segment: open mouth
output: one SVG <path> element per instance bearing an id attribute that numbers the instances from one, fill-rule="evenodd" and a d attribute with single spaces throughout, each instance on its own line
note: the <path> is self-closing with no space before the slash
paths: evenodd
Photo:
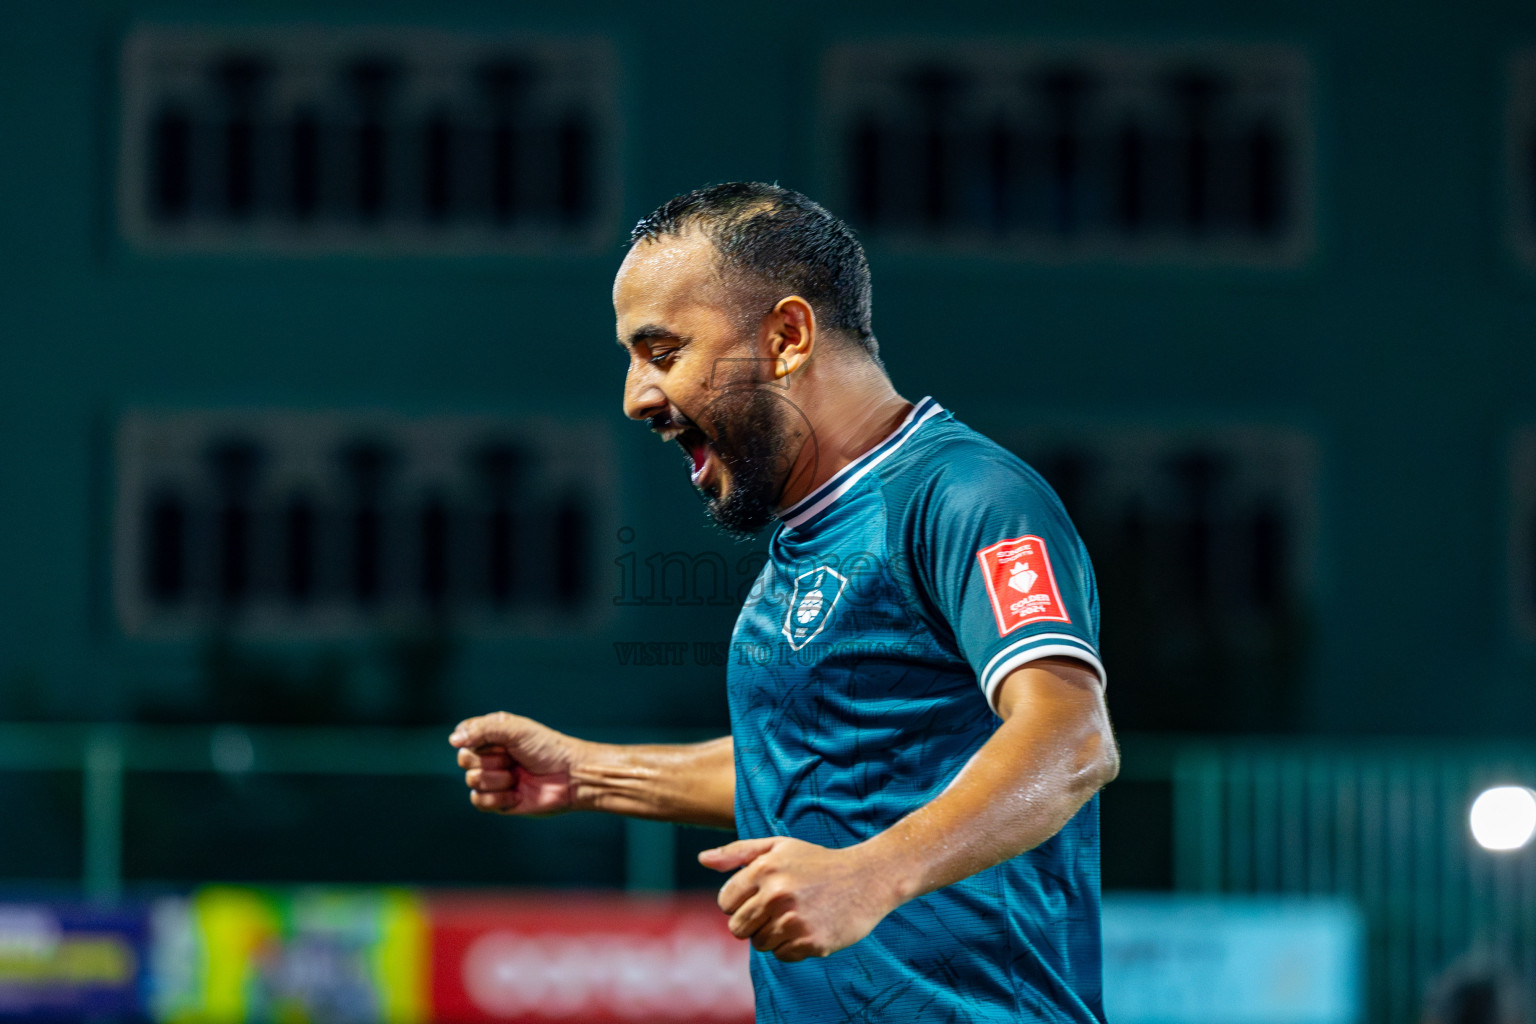
<path id="1" fill-rule="evenodd" d="M 677 441 L 689 458 L 691 467 L 691 481 L 695 487 L 702 487 L 718 457 L 714 455 L 713 450 L 705 434 L 696 428 L 688 428 L 677 437 Z"/>

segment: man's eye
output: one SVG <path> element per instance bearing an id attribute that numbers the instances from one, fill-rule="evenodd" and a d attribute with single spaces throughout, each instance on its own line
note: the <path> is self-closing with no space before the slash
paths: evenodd
<path id="1" fill-rule="evenodd" d="M 651 365 L 662 365 L 669 361 L 676 353 L 677 349 L 668 349 L 663 351 L 652 354 L 648 360 Z"/>

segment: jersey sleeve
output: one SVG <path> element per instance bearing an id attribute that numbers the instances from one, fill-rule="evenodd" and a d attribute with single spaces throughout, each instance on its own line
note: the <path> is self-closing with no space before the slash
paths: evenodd
<path id="1" fill-rule="evenodd" d="M 916 569 L 930 606 L 945 623 L 960 651 L 972 667 L 990 706 L 995 707 L 996 690 L 1012 671 L 1029 662 L 1048 657 L 1072 657 L 1092 667 L 1103 683 L 1108 680 L 1097 649 L 1098 605 L 1092 570 L 1084 547 L 1057 497 L 1031 469 L 998 456 L 984 460 L 963 460 L 944 466 L 936 476 L 916 526 Z"/>

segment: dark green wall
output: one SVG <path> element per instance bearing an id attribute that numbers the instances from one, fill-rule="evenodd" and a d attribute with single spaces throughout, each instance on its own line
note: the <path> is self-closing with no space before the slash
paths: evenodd
<path id="1" fill-rule="evenodd" d="M 585 4 L 581 13 L 486 3 L 10 4 L 0 41 L 0 235 L 6 242 L 0 318 L 0 715 L 120 717 L 198 686 L 196 647 L 122 639 L 106 596 L 111 437 L 116 415 L 131 406 L 367 406 L 419 411 L 545 411 L 609 417 L 623 462 L 623 519 L 637 529 L 636 550 L 741 550 L 708 535 L 675 458 L 618 415 L 621 360 L 612 347 L 608 292 L 625 224 L 613 223 L 613 249 L 585 258 L 168 257 L 139 254 L 118 237 L 113 208 L 116 48 L 132 23 L 317 20 L 608 35 L 620 59 L 625 223 L 676 192 L 718 179 L 766 178 L 821 195 L 814 105 L 820 55 L 829 44 L 885 34 L 1276 42 L 1301 48 L 1314 62 L 1317 246 L 1301 265 L 1283 269 L 1031 264 L 991 258 L 927 258 L 872 249 L 878 330 L 891 374 L 909 398 L 932 393 L 964 419 L 1228 420 L 1298 426 L 1313 433 L 1321 456 L 1316 645 L 1304 686 L 1302 725 L 1324 731 L 1529 732 L 1536 715 L 1536 647 L 1517 636 L 1506 605 L 1506 444 L 1513 425 L 1536 420 L 1536 359 L 1529 337 L 1536 273 L 1520 265 L 1504 239 L 1503 120 L 1509 54 L 1536 38 L 1536 7 L 1425 1 L 1390 11 L 1362 3 L 1273 5 L 1268 12 L 1221 3 L 1000 5 L 963 1 L 933 4 Z M 445 719 L 500 705 L 567 723 L 714 724 L 724 715 L 717 670 L 620 669 L 610 640 L 725 638 L 730 610 L 622 610 L 596 642 L 472 642 L 461 650 L 441 706 Z M 1027 363 L 1028 388 L 1007 386 Z M 599 564 L 625 550 L 613 540 Z"/>

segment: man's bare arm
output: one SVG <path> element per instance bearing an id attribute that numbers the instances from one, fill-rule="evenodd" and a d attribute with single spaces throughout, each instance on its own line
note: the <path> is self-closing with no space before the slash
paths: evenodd
<path id="1" fill-rule="evenodd" d="M 707 867 L 736 872 L 722 887 L 719 901 L 735 934 L 787 961 L 826 955 L 860 940 L 889 912 L 911 899 L 967 877 L 1047 841 L 1118 771 L 1118 759 L 1099 680 L 1087 665 L 1068 659 L 1043 659 L 1012 672 L 999 690 L 998 711 L 1005 721 L 939 796 L 876 836 L 849 848 L 829 849 L 782 836 L 739 841 L 700 855 Z"/>
<path id="2" fill-rule="evenodd" d="M 873 856 L 889 864 L 897 876 L 903 901 L 948 885 L 1031 849 L 1054 836 L 1097 791 L 1118 775 L 1119 761 L 1098 677 L 1082 661 L 1048 659 L 1025 666 L 1009 676 L 998 690 L 998 713 L 1005 721 L 940 796 L 870 841 Z"/>
<path id="3" fill-rule="evenodd" d="M 629 816 L 728 829 L 734 828 L 734 785 L 733 741 L 728 737 L 687 745 L 629 745 L 594 743 L 568 736 L 530 719 L 501 712 L 465 720 L 454 730 L 449 742 L 459 749 L 458 762 L 465 771 L 473 805 L 484 811 L 536 817 L 574 810 L 593 810 Z"/>
<path id="4" fill-rule="evenodd" d="M 579 807 L 623 815 L 729 829 L 734 829 L 734 780 L 733 739 L 728 736 L 696 744 L 684 745 L 592 745 L 590 757 L 577 765 L 572 773 Z"/>

